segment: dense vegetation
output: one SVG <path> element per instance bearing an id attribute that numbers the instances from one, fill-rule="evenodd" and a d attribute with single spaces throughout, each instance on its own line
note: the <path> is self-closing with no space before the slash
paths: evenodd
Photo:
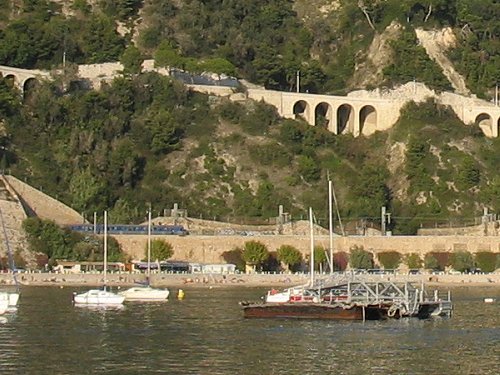
<path id="1" fill-rule="evenodd" d="M 154 57 L 159 65 L 182 67 L 189 70 L 233 74 L 270 88 L 294 90 L 296 72 L 300 70 L 302 90 L 313 92 L 348 92 L 356 65 L 362 63 L 371 40 L 395 20 L 405 27 L 398 39 L 391 42 L 395 56 L 383 70 L 383 84 L 392 85 L 415 79 L 441 91 L 450 87 L 439 68 L 416 43 L 414 28 L 452 27 L 460 41 L 450 56 L 467 80 L 469 87 L 480 96 L 488 97 L 488 91 L 500 78 L 499 42 L 500 6 L 494 0 L 341 1 L 338 9 L 318 16 L 305 1 L 271 0 L 215 1 L 105 0 L 91 2 L 76 0 L 64 11 L 59 3 L 40 0 L 18 1 L 0 0 L 0 64 L 28 68 L 57 68 L 62 62 L 87 63 L 121 60 L 125 66 L 124 75 L 95 92 L 67 84 L 66 77 L 31 88 L 23 97 L 0 78 L 0 117 L 5 131 L 0 137 L 1 167 L 90 217 L 94 211 L 110 210 L 110 221 L 123 223 L 144 221 L 144 213 L 151 203 L 157 215 L 177 202 L 190 216 L 231 220 L 267 220 L 276 216 L 279 203 L 295 219 L 303 217 L 307 207 L 313 207 L 320 224 L 327 224 L 327 174 L 334 180 L 340 214 L 347 226 L 380 226 L 380 208 L 384 205 L 393 217 L 388 229 L 396 233 L 414 233 L 421 226 L 460 220 L 462 224 L 481 214 L 483 206 L 500 213 L 499 139 L 485 139 L 478 127 L 463 125 L 450 110 L 430 101 L 423 104 L 408 103 L 394 129 L 368 137 L 337 136 L 298 120 L 281 120 L 271 106 L 248 101 L 236 103 L 187 91 L 180 83 L 153 73 L 140 73 L 139 64 L 143 57 Z M 118 33 L 115 21 L 120 21 L 130 32 Z M 134 28 L 140 10 L 143 24 Z"/>
<path id="2" fill-rule="evenodd" d="M 500 33 L 500 5 L 494 0 L 370 0 L 358 1 L 342 0 L 328 12 L 317 11 L 324 5 L 331 5 L 328 1 L 311 3 L 305 0 L 240 0 L 236 1 L 196 0 L 175 1 L 171 0 L 101 0 L 97 1 L 75 0 L 66 7 L 62 7 L 60 2 L 44 0 L 1 0 L 0 5 L 0 64 L 28 68 L 52 68 L 61 64 L 64 54 L 67 61 L 75 63 L 89 63 L 117 61 L 133 37 L 144 56 L 159 56 L 163 63 L 169 62 L 180 68 L 210 69 L 233 74 L 268 87 L 285 90 L 296 89 L 296 72 L 300 71 L 302 89 L 312 92 L 346 91 L 357 66 L 366 58 L 365 50 L 375 35 L 382 33 L 391 22 L 399 22 L 405 30 L 402 36 L 393 43 L 395 60 L 386 70 L 381 84 L 403 83 L 415 79 L 438 89 L 450 88 L 441 72 L 415 42 L 414 28 L 420 27 L 428 29 L 451 26 L 459 40 L 457 47 L 452 49 L 450 56 L 467 81 L 468 86 L 479 95 L 492 95 L 491 90 L 500 79 L 500 53 L 497 41 Z M 116 20 L 124 25 L 123 32 L 117 33 Z M 137 27 L 139 16 L 142 21 L 141 26 Z"/>

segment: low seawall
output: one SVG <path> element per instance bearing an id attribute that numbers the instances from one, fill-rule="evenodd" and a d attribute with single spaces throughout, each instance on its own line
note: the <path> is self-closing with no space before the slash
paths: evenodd
<path id="1" fill-rule="evenodd" d="M 474 253 L 480 251 L 500 252 L 500 237 L 496 236 L 350 236 L 348 237 L 334 237 L 334 252 L 349 252 L 351 248 L 355 246 L 362 247 L 366 250 L 375 253 L 387 251 L 396 251 L 403 254 L 412 253 L 417 253 L 422 256 L 429 252 L 452 252 L 456 250 L 468 251 Z M 253 240 L 261 242 L 267 246 L 268 250 L 273 252 L 283 245 L 293 245 L 305 255 L 309 254 L 310 244 L 309 236 L 301 235 L 292 235 L 216 236 L 201 236 L 189 235 L 187 236 L 153 236 L 153 239 L 158 238 L 164 239 L 173 246 L 174 252 L 173 259 L 204 263 L 225 263 L 223 254 L 238 247 L 243 247 L 245 242 Z M 144 259 L 147 241 L 147 236 L 137 235 L 116 235 L 115 237 L 121 245 L 123 250 L 134 259 Z M 329 247 L 329 236 L 322 235 L 314 237 L 316 246 Z"/>

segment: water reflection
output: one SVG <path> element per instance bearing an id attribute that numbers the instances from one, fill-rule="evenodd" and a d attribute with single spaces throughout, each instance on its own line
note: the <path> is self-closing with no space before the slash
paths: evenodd
<path id="1" fill-rule="evenodd" d="M 24 288 L 17 313 L 7 316 L 9 322 L 0 325 L 0 367 L 2 375 L 23 373 L 52 374 L 114 373 L 120 374 L 155 373 L 160 372 L 172 374 L 323 374 L 327 373 L 346 374 L 499 374 L 498 345 L 500 341 L 500 304 L 485 304 L 481 302 L 484 295 L 479 289 L 462 289 L 455 292 L 455 312 L 453 318 L 428 320 L 408 319 L 385 321 L 350 322 L 243 319 L 238 300 L 256 300 L 264 291 L 250 288 L 232 289 L 189 289 L 183 301 L 172 299 L 165 303 L 127 303 L 120 309 L 84 306 L 76 308 L 71 301 L 71 291 L 57 288 Z"/>

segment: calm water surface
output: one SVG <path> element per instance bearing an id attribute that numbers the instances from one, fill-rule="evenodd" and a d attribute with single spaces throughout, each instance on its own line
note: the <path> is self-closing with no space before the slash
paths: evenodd
<path id="1" fill-rule="evenodd" d="M 27 287 L 22 290 L 19 309 L 15 314 L 7 315 L 8 322 L 0 325 L 0 374 L 151 374 L 155 373 L 184 374 L 389 374 L 500 374 L 500 288 L 466 288 L 454 289 L 455 313 L 451 319 L 418 320 L 412 319 L 376 322 L 343 322 L 276 320 L 244 320 L 238 304 L 239 300 L 255 300 L 264 293 L 263 289 L 246 288 L 236 289 L 186 289 L 186 299 L 180 302 L 174 298 L 165 303 L 144 304 L 130 303 L 120 310 L 93 309 L 72 306 L 70 293 L 79 289 L 47 287 Z M 483 297 L 497 297 L 496 304 L 483 304 Z M 174 297 L 177 289 L 170 292 Z"/>

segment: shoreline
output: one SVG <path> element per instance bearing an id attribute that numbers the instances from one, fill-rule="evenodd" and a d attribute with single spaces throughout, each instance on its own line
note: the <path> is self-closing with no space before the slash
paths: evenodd
<path id="1" fill-rule="evenodd" d="M 155 287 L 243 287 L 272 287 L 285 288 L 308 283 L 310 279 L 307 274 L 204 274 L 196 273 L 186 274 L 156 273 L 151 275 L 151 285 Z M 438 287 L 488 287 L 500 289 L 500 274 L 431 275 L 427 274 L 415 275 L 373 275 L 369 279 L 363 276 L 362 280 L 379 281 L 409 282 L 418 283 L 424 282 L 425 286 Z M 39 273 L 38 273 L 24 273 L 16 275 L 20 286 L 101 286 L 105 283 L 102 274 Z M 146 275 L 141 273 L 112 273 L 107 275 L 106 285 L 113 287 L 127 287 L 146 282 Z M 0 274 L 0 286 L 11 286 L 15 284 L 11 274 Z"/>

